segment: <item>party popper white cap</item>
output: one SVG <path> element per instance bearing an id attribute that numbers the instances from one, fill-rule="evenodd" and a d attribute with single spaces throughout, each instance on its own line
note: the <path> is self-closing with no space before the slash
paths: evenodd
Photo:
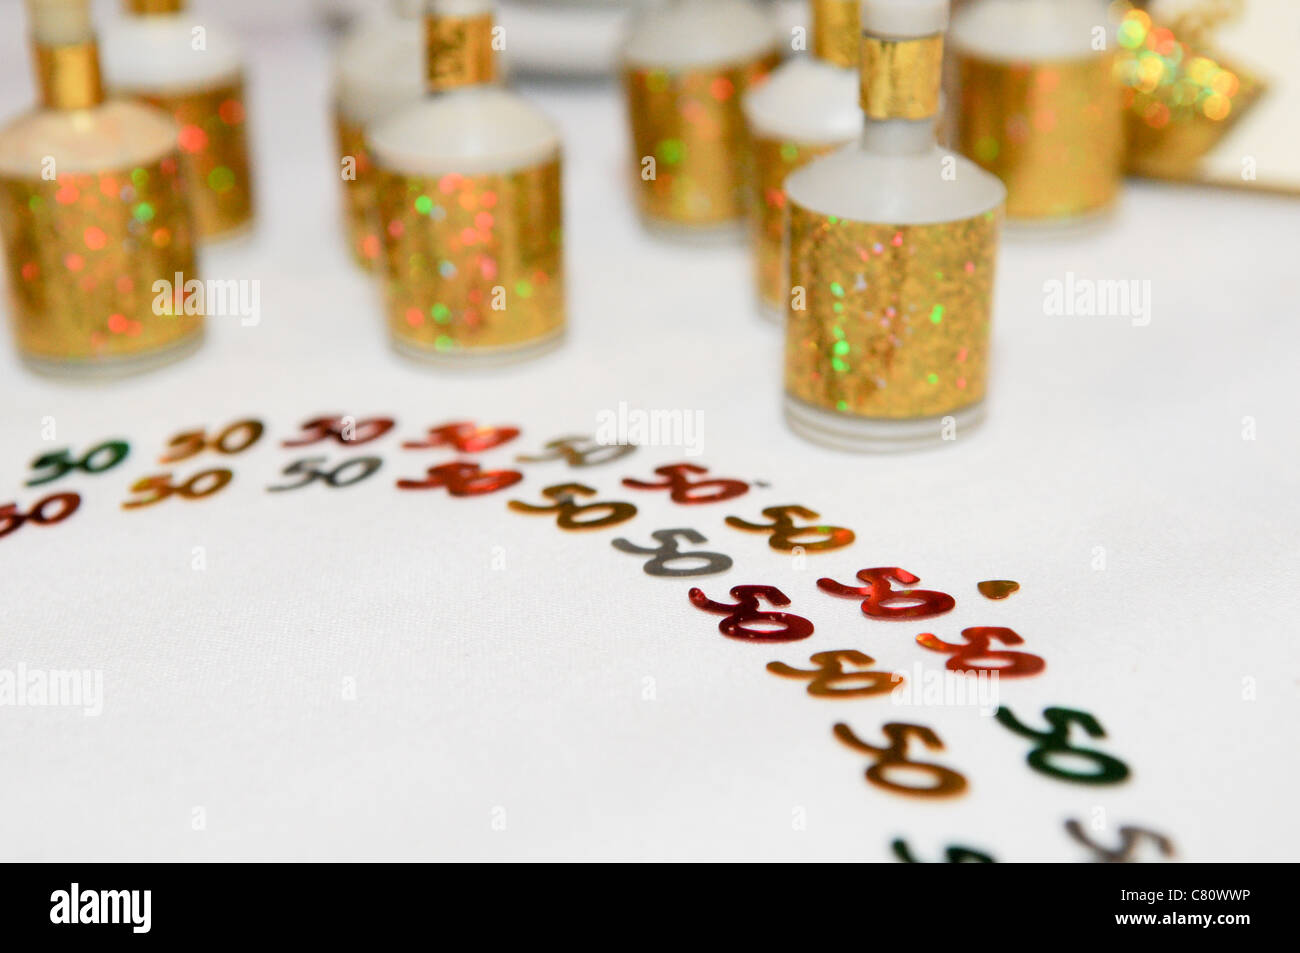
<path id="1" fill-rule="evenodd" d="M 899 39 L 925 37 L 944 32 L 947 27 L 949 15 L 949 0 L 861 0 L 861 22 L 863 32 L 873 35 Z"/>
<path id="2" fill-rule="evenodd" d="M 83 43 L 93 38 L 93 31 L 89 0 L 27 0 L 31 36 L 36 43 L 47 46 L 61 46 Z"/>
<path id="3" fill-rule="evenodd" d="M 426 0 L 425 7 L 425 12 L 439 16 L 456 17 L 470 17 L 493 13 L 495 4 L 492 0 Z"/>

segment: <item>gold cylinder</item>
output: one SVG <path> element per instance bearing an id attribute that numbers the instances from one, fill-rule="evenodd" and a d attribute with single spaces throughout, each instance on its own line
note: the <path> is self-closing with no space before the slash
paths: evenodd
<path id="1" fill-rule="evenodd" d="M 46 365 L 75 366 L 113 365 L 141 361 L 198 340 L 203 320 L 202 313 L 185 313 L 184 283 L 196 278 L 194 241 L 179 154 L 171 153 L 150 164 L 96 173 L 61 173 L 53 180 L 0 177 L 0 216 L 14 329 L 21 354 Z"/>
<path id="2" fill-rule="evenodd" d="M 784 260 L 784 235 L 787 199 L 783 184 L 790 173 L 811 161 L 834 150 L 838 144 L 809 144 L 774 138 L 756 132 L 753 143 L 755 194 L 753 201 L 753 231 L 754 259 L 760 300 L 770 311 L 783 313 L 786 306 L 787 277 Z"/>
<path id="3" fill-rule="evenodd" d="M 53 46 L 40 43 L 34 43 L 35 60 L 37 67 L 38 87 L 42 104 L 50 109 L 87 109 L 103 102 L 104 97 L 97 45 L 94 39 L 79 43 Z"/>
<path id="4" fill-rule="evenodd" d="M 376 167 L 375 181 L 378 221 L 386 233 L 381 261 L 390 333 L 399 350 L 417 356 L 433 358 L 494 357 L 539 348 L 560 337 L 565 322 L 561 185 L 561 162 L 558 154 L 546 162 L 509 172 L 467 175 L 422 176 Z"/>
<path id="5" fill-rule="evenodd" d="M 860 49 L 860 105 L 867 118 L 878 120 L 906 119 L 917 120 L 934 116 L 938 110 L 942 73 L 943 35 L 909 39 L 890 39 L 862 33 Z"/>
<path id="6" fill-rule="evenodd" d="M 993 282 L 1001 209 L 963 220 L 919 225 L 869 224 L 825 215 L 790 202 L 790 268 L 791 306 L 787 311 L 784 378 L 787 395 L 816 409 L 870 418 L 902 420 L 950 414 L 981 402 L 987 383 Z"/>
<path id="7" fill-rule="evenodd" d="M 1007 214 L 1010 219 L 1041 220 L 1069 218 L 1102 211 L 1113 203 L 1121 183 L 1124 147 L 1120 89 L 1116 81 L 1113 53 L 1066 60 L 1022 62 L 988 60 L 963 51 L 956 58 L 962 107 L 957 116 L 957 141 L 960 151 L 1002 179 L 1008 190 Z"/>
<path id="8" fill-rule="evenodd" d="M 746 213 L 752 173 L 751 144 L 740 102 L 746 91 L 764 79 L 780 60 L 774 51 L 746 63 L 683 70 L 631 67 L 624 70 L 623 81 L 628 105 L 636 163 L 636 192 L 642 213 L 647 219 L 689 227 L 719 226 L 736 221 Z"/>
<path id="9" fill-rule="evenodd" d="M 426 80 L 426 87 L 429 92 L 438 92 L 465 86 L 494 82 L 497 77 L 495 54 L 492 46 L 494 19 L 491 12 L 471 17 L 450 16 L 429 12 L 424 17 Z"/>
<path id="10" fill-rule="evenodd" d="M 139 99 L 167 112 L 180 128 L 178 141 L 198 234 L 203 238 L 219 238 L 239 232 L 251 223 L 254 211 L 243 81 L 237 78 L 214 87 L 177 93 L 153 92 L 133 94 Z"/>
<path id="11" fill-rule="evenodd" d="M 812 20 L 812 51 L 814 56 L 833 65 L 851 68 L 856 66 L 859 59 L 860 32 L 860 0 L 812 0 L 811 8 Z"/>

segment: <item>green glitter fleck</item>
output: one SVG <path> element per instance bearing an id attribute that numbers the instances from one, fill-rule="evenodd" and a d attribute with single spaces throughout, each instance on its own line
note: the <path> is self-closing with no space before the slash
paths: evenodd
<path id="1" fill-rule="evenodd" d="M 683 141 L 676 139 L 667 139 L 660 142 L 657 152 L 659 160 L 669 165 L 676 165 L 684 159 L 685 147 Z"/>
<path id="2" fill-rule="evenodd" d="M 935 304 L 930 315 L 930 321 L 934 324 L 938 324 L 942 322 L 944 310 L 943 306 L 939 304 Z"/>
<path id="3" fill-rule="evenodd" d="M 837 297 L 843 297 L 845 292 L 842 285 L 838 282 L 832 282 L 830 286 L 832 293 Z"/>
<path id="4" fill-rule="evenodd" d="M 529 298 L 533 293 L 533 287 L 531 283 L 526 280 L 520 279 L 515 286 L 515 290 L 518 295 L 523 298 Z"/>
<path id="5" fill-rule="evenodd" d="M 433 205 L 432 199 L 426 195 L 420 195 L 414 202 L 415 210 L 420 214 L 427 215 L 431 212 Z"/>
<path id="6" fill-rule="evenodd" d="M 147 171 L 142 168 L 136 168 L 131 172 L 130 177 L 133 184 L 136 188 L 143 188 L 148 182 L 149 176 Z"/>
<path id="7" fill-rule="evenodd" d="M 787 163 L 792 163 L 798 160 L 799 154 L 799 149 L 797 145 L 792 143 L 783 143 L 780 147 L 780 153 L 783 160 Z"/>
<path id="8" fill-rule="evenodd" d="M 848 371 L 849 367 L 848 363 L 838 357 L 834 357 L 832 360 L 832 366 L 835 371 L 842 373 Z"/>
<path id="9" fill-rule="evenodd" d="M 209 172 L 207 179 L 209 187 L 214 191 L 219 193 L 227 191 L 235 185 L 235 173 L 226 166 L 218 166 Z"/>
<path id="10" fill-rule="evenodd" d="M 838 400 L 836 404 L 837 410 L 842 411 L 848 411 L 848 402 L 844 400 Z"/>
<path id="11" fill-rule="evenodd" d="M 990 162 L 997 158 L 1000 148 L 997 139 L 989 136 L 986 136 L 979 139 L 974 146 L 975 158 L 982 162 Z"/>
<path id="12" fill-rule="evenodd" d="M 834 354 L 839 355 L 844 355 L 850 352 L 850 346 L 847 341 L 839 340 L 834 344 L 833 349 Z"/>
<path id="13" fill-rule="evenodd" d="M 450 309 L 444 304 L 440 302 L 431 307 L 431 315 L 436 322 L 440 324 L 447 324 L 450 320 Z"/>
<path id="14" fill-rule="evenodd" d="M 147 202 L 141 202 L 135 208 L 133 213 L 135 218 L 142 222 L 147 222 L 153 219 L 155 212 L 151 204 Z"/>
<path id="15" fill-rule="evenodd" d="M 454 348 L 455 344 L 454 340 L 450 337 L 446 335 L 440 335 L 435 342 L 435 348 L 439 351 L 448 351 Z"/>
<path id="16" fill-rule="evenodd" d="M 938 375 L 933 372 L 927 375 L 927 379 L 928 383 L 932 384 L 936 384 L 938 381 Z"/>

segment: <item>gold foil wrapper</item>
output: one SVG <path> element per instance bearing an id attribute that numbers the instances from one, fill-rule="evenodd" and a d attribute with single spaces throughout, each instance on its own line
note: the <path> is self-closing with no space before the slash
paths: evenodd
<path id="1" fill-rule="evenodd" d="M 838 66 L 853 68 L 858 64 L 861 31 L 860 26 L 860 0 L 811 0 L 813 56 Z"/>
<path id="2" fill-rule="evenodd" d="M 178 142 L 191 197 L 196 228 L 201 238 L 217 238 L 239 231 L 251 223 L 253 215 L 253 197 L 242 79 L 201 90 L 173 93 L 131 93 L 137 98 L 167 112 L 180 127 Z"/>
<path id="3" fill-rule="evenodd" d="M 492 82 L 496 79 L 495 54 L 492 45 L 494 18 L 491 12 L 473 17 L 460 17 L 429 14 L 424 17 L 425 43 L 426 87 L 431 93 L 459 87 Z"/>
<path id="4" fill-rule="evenodd" d="M 548 162 L 509 173 L 429 176 L 409 175 L 377 167 L 375 173 L 378 219 L 384 232 L 382 261 L 388 322 L 392 336 L 402 349 L 437 356 L 480 355 L 526 348 L 559 335 L 565 322 L 561 185 L 561 164 L 558 156 Z"/>
<path id="5" fill-rule="evenodd" d="M 1061 61 L 1007 62 L 983 59 L 963 52 L 957 58 L 962 107 L 957 118 L 958 150 L 1001 178 L 1009 192 L 1005 208 L 1008 218 L 1030 220 L 1063 219 L 1103 211 L 1115 201 L 1121 182 L 1124 151 L 1123 119 L 1113 53 Z"/>
<path id="6" fill-rule="evenodd" d="M 1197 45 L 1185 41 L 1170 28 L 1154 24 L 1146 11 L 1131 9 L 1126 12 L 1117 31 L 1120 52 L 1118 74 L 1122 88 L 1128 138 L 1127 168 L 1142 175 L 1183 180 L 1196 178 L 1200 163 L 1265 92 L 1266 86 L 1257 76 Z"/>
<path id="7" fill-rule="evenodd" d="M 372 159 L 367 148 L 362 125 L 345 118 L 336 108 L 335 117 L 335 130 L 340 159 L 350 157 L 353 161 L 354 178 L 342 180 L 344 222 L 349 246 L 355 260 L 360 266 L 368 270 L 375 269 L 379 260 L 382 246 L 378 217 L 375 206 L 375 172 Z"/>
<path id="8" fill-rule="evenodd" d="M 126 6 L 130 12 L 139 15 L 175 14 L 182 11 L 185 6 L 185 0 L 128 0 Z"/>
<path id="9" fill-rule="evenodd" d="M 25 356 L 50 363 L 93 364 L 140 358 L 176 345 L 201 333 L 203 316 L 183 314 L 183 287 L 175 287 L 177 273 L 186 281 L 196 278 L 194 240 L 179 154 L 172 153 L 151 164 L 99 173 L 61 174 L 54 181 L 0 177 L 0 216 L 13 324 L 19 349 Z M 154 289 L 158 280 L 166 280 L 173 297 Z"/>
<path id="10" fill-rule="evenodd" d="M 911 39 L 885 39 L 863 33 L 861 37 L 860 56 L 860 106 L 867 117 L 878 120 L 900 119 L 917 120 L 935 115 L 938 110 L 942 73 L 943 35 Z"/>
<path id="11" fill-rule="evenodd" d="M 786 308 L 787 277 L 783 251 L 787 198 L 784 188 L 785 178 L 792 172 L 810 161 L 834 150 L 838 144 L 808 144 L 756 135 L 753 142 L 755 195 L 753 202 L 753 223 L 752 234 L 758 293 L 763 303 L 781 312 Z"/>
<path id="12" fill-rule="evenodd" d="M 924 225 L 865 224 L 815 212 L 790 203 L 790 281 L 793 303 L 786 313 L 785 393 L 816 408 L 869 418 L 904 419 L 945 415 L 980 402 L 986 393 L 993 283 L 1001 209 L 967 219 Z"/>
<path id="13" fill-rule="evenodd" d="M 635 184 L 641 211 L 649 219 L 685 226 L 716 226 L 740 219 L 747 210 L 752 171 L 750 142 L 740 102 L 745 92 L 765 78 L 780 61 L 774 52 L 744 64 L 673 72 L 665 69 L 629 68 L 623 76 L 631 123 L 637 178 Z"/>
<path id="14" fill-rule="evenodd" d="M 38 86 L 43 104 L 50 109 L 85 109 L 95 106 L 104 100 L 97 44 L 92 39 L 82 43 L 55 46 L 34 44 Z"/>

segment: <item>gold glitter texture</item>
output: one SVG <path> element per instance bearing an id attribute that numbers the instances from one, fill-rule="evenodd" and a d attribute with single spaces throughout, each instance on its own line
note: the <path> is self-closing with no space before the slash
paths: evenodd
<path id="1" fill-rule="evenodd" d="M 886 39 L 863 33 L 861 38 L 860 57 L 860 106 L 867 117 L 878 120 L 900 119 L 917 120 L 935 115 L 938 110 L 943 51 L 943 35 L 903 40 Z"/>
<path id="2" fill-rule="evenodd" d="M 340 158 L 349 157 L 353 160 L 354 179 L 343 179 L 343 199 L 345 223 L 349 245 L 356 262 L 368 271 L 374 269 L 379 259 L 382 245 L 379 225 L 375 211 L 375 174 L 373 161 L 366 146 L 362 124 L 346 119 L 336 107 L 335 116 L 336 140 Z"/>
<path id="3" fill-rule="evenodd" d="M 786 311 L 785 386 L 787 394 L 815 407 L 870 418 L 903 419 L 942 415 L 976 404 L 985 396 L 994 270 L 1000 209 L 955 222 L 896 226 L 850 221 L 814 212 L 790 202 L 791 288 L 803 290 L 805 308 Z"/>
<path id="4" fill-rule="evenodd" d="M 509 173 L 470 175 L 415 176 L 378 168 L 375 173 L 378 218 L 386 233 L 382 258 L 388 322 L 394 339 L 406 350 L 439 355 L 480 354 L 524 348 L 560 334 L 565 321 L 562 246 L 561 170 L 559 156 L 547 162 Z"/>
<path id="5" fill-rule="evenodd" d="M 1154 24 L 1144 10 L 1129 9 L 1117 29 L 1120 52 L 1118 75 L 1122 87 L 1128 137 L 1127 166 L 1137 174 L 1184 180 L 1195 177 L 1200 162 L 1267 89 L 1259 78 L 1181 37 L 1171 29 Z"/>
<path id="6" fill-rule="evenodd" d="M 492 39 L 494 19 L 491 13 L 470 17 L 445 16 L 431 13 L 424 17 L 426 78 L 426 87 L 429 92 L 437 92 L 464 86 L 494 82 L 497 74 Z"/>
<path id="7" fill-rule="evenodd" d="M 88 363 L 138 357 L 166 349 L 202 332 L 202 315 L 185 315 L 179 297 L 155 311 L 154 281 L 164 279 L 174 284 L 178 272 L 186 282 L 196 277 L 192 228 L 178 154 L 173 153 L 152 164 L 101 173 L 63 174 L 52 180 L 0 177 L 0 212 L 12 313 L 19 350 L 29 357 L 51 362 Z M 172 289 L 183 297 L 183 288 Z"/>
<path id="8" fill-rule="evenodd" d="M 812 53 L 818 58 L 837 66 L 853 68 L 857 65 L 859 56 L 860 30 L 859 0 L 812 0 Z"/>
<path id="9" fill-rule="evenodd" d="M 753 142 L 755 195 L 752 203 L 756 213 L 753 217 L 753 246 L 759 293 L 763 302 L 777 309 L 785 310 L 787 289 L 783 247 L 787 199 L 784 189 L 785 178 L 792 172 L 806 163 L 835 149 L 836 145 L 808 144 L 756 135 Z"/>
<path id="10" fill-rule="evenodd" d="M 766 77 L 780 60 L 774 52 L 746 64 L 679 71 L 642 68 L 626 69 L 623 78 L 631 122 L 636 165 L 636 190 L 643 214 L 648 218 L 688 226 L 712 226 L 731 222 L 745 215 L 752 172 L 749 139 L 740 103 L 745 92 Z"/>
<path id="11" fill-rule="evenodd" d="M 253 199 L 242 79 L 218 86 L 178 93 L 132 92 L 133 96 L 168 113 L 180 128 L 178 140 L 198 234 L 203 238 L 217 238 L 240 230 L 252 222 Z"/>
<path id="12" fill-rule="evenodd" d="M 1006 215 L 1016 220 L 1067 218 L 1103 210 L 1114 201 L 1121 183 L 1124 143 L 1120 91 L 1114 75 L 1115 58 L 1112 53 L 1071 60 L 1022 62 L 994 61 L 961 52 L 957 58 L 962 107 L 958 119 L 958 149 L 1004 181 L 1007 189 Z"/>

